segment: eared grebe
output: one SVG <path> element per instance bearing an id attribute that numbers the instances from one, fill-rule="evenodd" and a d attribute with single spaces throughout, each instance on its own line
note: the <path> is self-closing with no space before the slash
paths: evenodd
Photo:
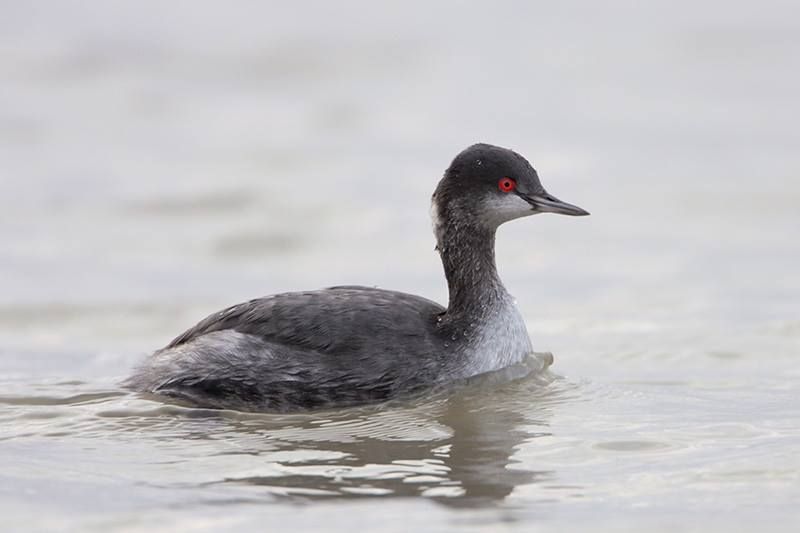
<path id="1" fill-rule="evenodd" d="M 351 406 L 395 398 L 519 363 L 533 352 L 523 318 L 499 278 L 495 264 L 495 231 L 503 222 L 544 212 L 581 216 L 589 213 L 547 194 L 530 162 L 514 151 L 486 144 L 476 144 L 461 152 L 446 171 L 431 199 L 433 226 L 449 290 L 448 308 L 419 296 L 362 286 L 341 286 L 315 291 L 278 294 L 236 305 L 209 316 L 150 356 L 124 384 L 131 389 L 165 395 L 198 407 L 259 411 L 287 411 L 313 408 Z"/>

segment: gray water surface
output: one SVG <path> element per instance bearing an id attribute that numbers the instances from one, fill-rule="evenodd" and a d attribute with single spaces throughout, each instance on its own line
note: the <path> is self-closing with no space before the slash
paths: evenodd
<path id="1" fill-rule="evenodd" d="M 795 531 L 800 523 L 800 130 L 800 13 L 794 2 L 574 2 L 417 5 L 397 2 L 316 2 L 291 8 L 284 5 L 59 1 L 1 5 L 0 41 L 0 529 L 7 530 L 173 531 L 314 530 L 338 531 L 727 530 Z M 509 146 L 530 157 L 550 192 L 593 213 L 582 219 L 543 215 L 511 223 L 498 234 L 498 269 L 526 319 L 535 349 L 554 352 L 553 366 L 510 381 L 483 379 L 455 391 L 389 405 L 297 415 L 259 415 L 190 409 L 119 391 L 117 384 L 137 361 L 206 315 L 226 305 L 276 292 L 355 283 L 401 290 L 447 301 L 428 216 L 429 195 L 453 155 L 476 140 Z"/>

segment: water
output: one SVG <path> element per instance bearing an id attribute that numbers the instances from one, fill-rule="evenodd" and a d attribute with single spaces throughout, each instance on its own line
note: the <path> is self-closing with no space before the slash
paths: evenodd
<path id="1" fill-rule="evenodd" d="M 290 529 L 395 531 L 426 530 L 795 530 L 800 522 L 800 279 L 798 121 L 800 18 L 792 2 L 592 3 L 496 4 L 479 9 L 451 2 L 423 8 L 402 3 L 317 3 L 307 6 L 103 3 L 64 2 L 3 4 L 0 25 L 0 523 L 4 530 L 209 530 Z M 498 235 L 498 268 L 525 315 L 535 348 L 554 352 L 553 367 L 507 383 L 482 380 L 452 394 L 438 394 L 409 403 L 305 415 L 254 415 L 186 409 L 122 392 L 115 385 L 137 360 L 210 312 L 260 294 L 349 283 L 376 285 L 447 300 L 427 213 L 429 195 L 452 155 L 478 140 L 514 147 L 532 159 L 549 191 L 594 213 L 581 220 L 545 215 L 509 224 Z"/>

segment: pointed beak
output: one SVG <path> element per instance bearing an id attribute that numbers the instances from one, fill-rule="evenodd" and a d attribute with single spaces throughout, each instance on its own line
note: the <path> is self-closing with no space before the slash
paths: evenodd
<path id="1" fill-rule="evenodd" d="M 540 212 L 547 212 L 573 216 L 585 216 L 591 213 L 577 206 L 560 200 L 544 191 L 542 193 L 530 195 L 522 195 L 524 199 L 532 205 L 535 211 Z"/>

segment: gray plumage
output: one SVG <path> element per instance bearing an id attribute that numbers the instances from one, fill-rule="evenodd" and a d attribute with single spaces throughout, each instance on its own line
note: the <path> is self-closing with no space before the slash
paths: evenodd
<path id="1" fill-rule="evenodd" d="M 124 384 L 132 389 L 175 398 L 196 406 L 251 411 L 281 411 L 364 404 L 408 395 L 518 363 L 533 351 L 525 326 L 514 302 L 497 275 L 494 257 L 494 237 L 496 228 L 507 220 L 546 211 L 577 215 L 588 213 L 546 194 L 535 171 L 523 157 L 507 149 L 481 144 L 465 149 L 450 165 L 434 194 L 432 205 L 433 224 L 450 294 L 448 308 L 419 296 L 362 286 L 344 286 L 315 291 L 278 294 L 236 305 L 207 317 L 147 359 Z M 509 187 L 507 179 L 513 180 L 513 190 L 504 190 Z"/>

